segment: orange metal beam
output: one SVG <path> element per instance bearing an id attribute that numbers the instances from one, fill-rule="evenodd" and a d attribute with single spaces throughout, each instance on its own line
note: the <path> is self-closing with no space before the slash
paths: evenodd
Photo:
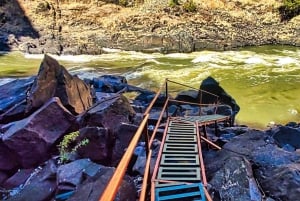
<path id="1" fill-rule="evenodd" d="M 148 179 L 150 174 L 150 164 L 152 152 L 152 150 L 150 150 L 148 154 L 146 165 L 146 166 L 143 179 L 142 187 L 139 201 L 145 201 L 147 190 Z"/>
<path id="2" fill-rule="evenodd" d="M 165 103 L 161 112 L 157 123 L 154 130 L 153 131 L 152 135 L 149 141 L 149 150 L 151 146 L 155 137 L 157 131 L 159 126 L 165 110 L 166 110 L 167 105 L 169 101 L 169 97 L 168 97 Z"/>
<path id="3" fill-rule="evenodd" d="M 197 139 L 198 147 L 198 151 L 200 162 L 202 177 L 202 179 L 204 187 L 208 186 L 207 185 L 207 181 L 206 176 L 204 163 L 202 155 L 201 141 L 199 129 L 198 122 L 196 122 L 196 132 L 198 140 Z"/>
<path id="4" fill-rule="evenodd" d="M 200 136 L 201 138 L 202 139 L 209 144 L 220 150 L 223 149 L 221 147 L 210 141 L 202 136 Z"/>
<path id="5" fill-rule="evenodd" d="M 151 181 L 151 201 L 154 201 L 155 195 L 155 178 L 157 174 L 162 153 L 164 144 L 165 143 L 166 135 L 168 129 L 169 121 L 169 117 L 166 124 L 166 127 L 164 131 L 163 137 L 158 155 L 154 169 Z"/>
<path id="6" fill-rule="evenodd" d="M 204 192 L 206 197 L 208 201 L 213 201 L 206 188 L 207 187 L 202 188 L 204 189 Z"/>
<path id="7" fill-rule="evenodd" d="M 120 186 L 131 158 L 135 148 L 140 138 L 149 117 L 149 114 L 146 114 L 138 129 L 135 134 L 128 147 L 120 162 L 115 171 L 113 175 L 105 189 L 99 201 L 110 201 L 114 200 L 115 197 Z"/>

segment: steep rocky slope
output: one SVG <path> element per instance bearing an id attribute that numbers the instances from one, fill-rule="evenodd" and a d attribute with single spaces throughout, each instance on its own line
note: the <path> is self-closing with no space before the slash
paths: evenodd
<path id="1" fill-rule="evenodd" d="M 2 46 L 6 45 L 8 47 L 31 53 L 43 53 L 47 52 L 59 54 L 99 54 L 103 52 L 103 47 L 142 51 L 179 52 L 189 52 L 204 49 L 214 49 L 223 50 L 250 45 L 277 44 L 284 44 L 300 46 L 300 16 L 296 17 L 289 21 L 281 22 L 278 8 L 281 4 L 279 0 L 258 1 L 248 0 L 218 0 L 214 1 L 200 0 L 195 0 L 197 7 L 197 12 L 186 12 L 182 7 L 183 0 L 180 6 L 170 7 L 168 0 L 147 0 L 143 3 L 129 7 L 125 7 L 110 3 L 115 1 L 83 0 L 70 1 L 66 0 L 14 0 L 5 2 L 0 5 L 1 27 L 1 36 Z"/>

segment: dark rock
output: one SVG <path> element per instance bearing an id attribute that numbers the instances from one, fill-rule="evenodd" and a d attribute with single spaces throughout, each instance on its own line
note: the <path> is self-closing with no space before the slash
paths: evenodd
<path id="1" fill-rule="evenodd" d="M 237 157 L 229 157 L 225 162 L 224 166 L 218 171 L 216 173 L 210 182 L 209 182 L 214 190 L 217 191 L 220 196 L 221 200 L 232 200 L 233 197 L 235 201 L 243 201 L 248 200 L 257 201 L 261 201 L 262 196 L 258 188 L 252 172 L 251 165 L 245 158 Z"/>
<path id="2" fill-rule="evenodd" d="M 24 79 L 17 79 L 15 80 L 0 86 L 0 114 L 4 113 L 9 109 L 26 99 L 26 94 L 33 82 L 34 78 L 35 77 L 30 77 L 32 78 Z"/>
<path id="3" fill-rule="evenodd" d="M 273 131 L 273 137 L 279 145 L 281 147 L 282 147 L 287 144 L 289 144 L 296 148 L 296 149 L 300 148 L 300 129 L 298 128 L 294 128 L 282 126 L 279 127 Z"/>
<path id="4" fill-rule="evenodd" d="M 138 128 L 138 126 L 124 123 L 120 124 L 117 131 L 116 132 L 116 139 L 115 144 L 113 150 L 112 157 L 112 161 L 114 166 L 117 165 L 124 154 L 126 150 Z"/>
<path id="5" fill-rule="evenodd" d="M 96 98 L 96 102 L 104 100 L 113 96 L 116 96 L 116 93 L 108 93 L 100 92 L 96 92 L 95 94 Z"/>
<path id="6" fill-rule="evenodd" d="M 91 177 L 95 175 L 102 167 L 102 166 L 92 162 L 88 159 L 80 159 L 64 165 L 60 166 L 57 170 L 57 185 L 58 191 L 69 191 L 76 190 L 76 189 L 87 177 Z"/>
<path id="7" fill-rule="evenodd" d="M 133 167 L 133 171 L 135 171 L 139 173 L 141 175 L 143 175 L 145 171 L 145 166 L 147 158 L 146 154 L 145 145 L 146 144 L 144 144 L 137 146 L 137 147 L 134 154 L 138 156 L 136 161 Z M 161 143 L 161 142 L 157 140 L 153 140 L 152 147 L 151 146 L 152 152 L 150 163 L 150 175 L 152 175 L 154 170 L 155 165 L 159 151 Z"/>
<path id="8" fill-rule="evenodd" d="M 84 81 L 80 80 L 78 77 L 70 75 L 66 69 L 62 66 L 54 59 L 47 55 L 46 54 L 43 61 L 41 64 L 38 75 L 33 84 L 29 92 L 27 107 L 27 112 L 38 108 L 45 103 L 52 97 L 59 97 L 64 106 L 68 109 L 73 113 L 77 114 L 81 113 L 87 109 L 92 105 L 92 99 L 91 92 L 89 86 L 84 83 Z"/>
<path id="9" fill-rule="evenodd" d="M 79 186 L 75 193 L 68 201 L 77 201 L 81 200 L 92 201 L 98 201 L 106 187 L 109 181 L 113 174 L 114 170 L 113 168 L 102 168 L 96 175 L 92 177 L 87 179 L 83 184 Z M 130 177 L 127 176 L 126 175 L 124 179 L 121 183 L 121 185 L 116 196 L 115 201 L 131 201 L 136 200 L 136 190 L 133 181 Z"/>
<path id="10" fill-rule="evenodd" d="M 53 196 L 56 189 L 56 172 L 57 168 L 54 162 L 55 161 L 50 160 L 46 162 L 45 166 L 40 169 L 41 170 L 37 169 L 36 172 L 30 179 L 21 189 L 17 194 L 7 199 L 7 201 L 25 201 L 30 200 L 39 201 L 50 200 Z"/>
<path id="11" fill-rule="evenodd" d="M 107 130 L 109 129 L 98 127 L 87 127 L 80 129 L 80 135 L 76 138 L 76 142 L 78 143 L 85 139 L 89 140 L 87 144 L 83 146 L 79 147 L 77 152 L 80 157 L 83 158 L 88 158 L 92 160 L 102 164 L 109 165 L 111 161 L 111 154 L 112 150 L 113 138 L 112 134 Z"/>
<path id="12" fill-rule="evenodd" d="M 175 99 L 175 100 L 188 102 L 195 103 L 199 103 L 198 95 L 198 91 L 194 90 L 185 90 L 187 91 L 182 91 L 178 93 Z"/>
<path id="13" fill-rule="evenodd" d="M 216 97 L 208 93 L 203 92 L 199 92 L 198 97 L 199 100 L 203 100 L 201 102 L 205 104 L 214 103 L 216 103 L 218 100 L 219 102 L 228 105 L 230 105 L 235 116 L 238 112 L 239 112 L 240 108 L 239 106 L 233 98 L 228 94 L 225 91 L 214 78 L 210 77 L 208 77 L 201 83 L 200 88 L 202 90 L 209 92 L 218 96 L 218 99 L 216 99 Z"/>
<path id="14" fill-rule="evenodd" d="M 0 170 L 12 170 L 18 167 L 19 165 L 18 160 L 18 156 L 2 142 L 2 139 L 0 139 Z"/>
<path id="15" fill-rule="evenodd" d="M 0 187 L 4 187 L 2 186 L 5 181 L 9 178 L 9 175 L 3 171 L 0 171 Z"/>
<path id="16" fill-rule="evenodd" d="M 22 184 L 24 184 L 26 180 L 30 177 L 34 170 L 32 169 L 19 169 L 14 175 L 8 179 L 3 183 L 3 187 L 7 189 L 11 189 L 17 187 Z"/>
<path id="17" fill-rule="evenodd" d="M 18 156 L 18 161 L 24 168 L 28 168 L 35 167 L 39 163 L 47 159 L 49 155 L 49 151 L 52 145 L 75 123 L 75 117 L 68 111 L 64 108 L 58 98 L 53 98 L 33 114 L 27 118 L 20 121 L 15 122 L 11 123 L 9 129 L 4 133 L 3 138 L 3 142 L 9 149 L 14 151 Z"/>
<path id="18" fill-rule="evenodd" d="M 14 106 L 9 109 L 4 113 L 0 115 L 0 123 L 7 123 L 20 120 L 28 116 L 25 114 L 26 108 L 26 101 L 24 98 L 24 100 L 18 103 Z"/>
<path id="19" fill-rule="evenodd" d="M 93 79 L 93 85 L 96 90 L 97 91 L 109 93 L 113 93 L 117 92 L 121 90 L 126 86 L 127 82 L 126 78 L 124 76 L 112 75 L 103 75 L 101 76 Z"/>
<path id="20" fill-rule="evenodd" d="M 108 129 L 113 132 L 117 129 L 119 124 L 122 122 L 126 123 L 130 123 L 134 117 L 135 113 L 133 109 L 130 105 L 127 99 L 127 98 L 122 95 L 117 95 L 104 100 L 97 103 L 81 115 L 78 120 L 81 124 L 82 128 L 87 126 L 92 127 L 96 126 L 100 127 L 104 127 Z"/>
<path id="21" fill-rule="evenodd" d="M 298 163 L 293 163 L 295 164 L 290 164 L 277 167 L 270 166 L 257 170 L 256 173 L 259 182 L 260 182 L 261 186 L 265 193 L 271 197 L 276 198 L 276 200 L 299 200 L 300 190 L 300 164 Z"/>

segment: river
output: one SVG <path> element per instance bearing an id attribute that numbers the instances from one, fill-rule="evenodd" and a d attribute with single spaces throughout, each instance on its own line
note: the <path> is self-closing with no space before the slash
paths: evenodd
<path id="1" fill-rule="evenodd" d="M 198 88 L 202 80 L 209 76 L 214 77 L 226 91 L 235 98 L 241 109 L 237 117 L 237 123 L 242 124 L 246 124 L 252 127 L 262 129 L 271 123 L 282 124 L 292 121 L 300 122 L 300 48 L 285 46 L 264 46 L 260 47 L 250 47 L 232 51 L 225 51 L 221 52 L 213 51 L 204 51 L 185 54 L 181 53 L 167 54 L 166 55 L 157 53 L 150 54 L 106 49 L 107 54 L 93 56 L 89 55 L 69 56 L 53 56 L 73 74 L 78 74 L 79 77 L 86 77 L 91 78 L 103 74 L 113 74 L 124 75 L 130 84 L 154 90 L 158 88 L 164 81 L 165 78 L 184 83 L 192 86 Z M 44 55 L 29 55 L 18 52 L 2 53 L 0 55 L 0 84 L 19 77 L 31 76 L 36 74 L 42 59 Z"/>

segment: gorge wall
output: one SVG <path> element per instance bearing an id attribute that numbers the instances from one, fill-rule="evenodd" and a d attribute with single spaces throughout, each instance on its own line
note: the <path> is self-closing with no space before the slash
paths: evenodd
<path id="1" fill-rule="evenodd" d="M 281 21 L 278 9 L 282 2 L 278 0 L 271 0 L 264 2 L 239 0 L 219 1 L 194 0 L 197 6 L 197 12 L 187 12 L 180 6 L 169 7 L 169 0 L 148 0 L 143 3 L 126 7 L 114 4 L 119 1 L 81 0 L 72 1 L 64 0 L 4 0 L 0 5 L 0 50 L 18 50 L 30 53 L 77 54 L 102 54 L 106 48 L 116 48 L 126 50 L 167 53 L 172 52 L 187 52 L 198 51 L 203 49 L 226 50 L 246 46 L 272 44 L 279 44 L 300 46 L 300 16 L 295 17 L 288 21 Z"/>

